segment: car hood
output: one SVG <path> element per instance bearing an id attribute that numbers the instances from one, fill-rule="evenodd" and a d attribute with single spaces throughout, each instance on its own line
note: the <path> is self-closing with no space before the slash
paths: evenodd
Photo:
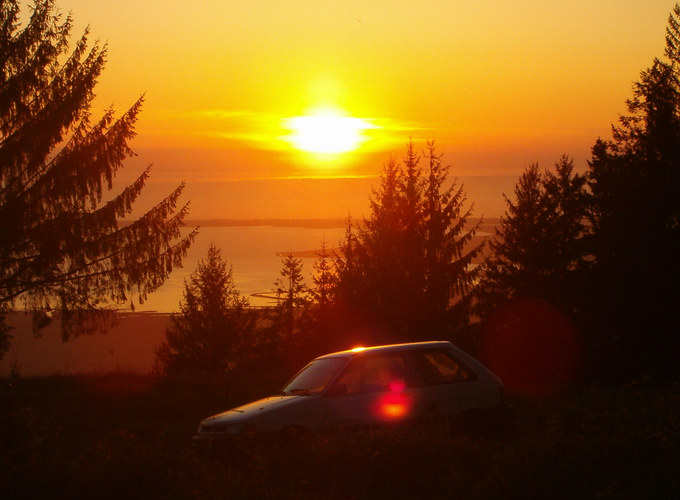
<path id="1" fill-rule="evenodd" d="M 273 396 L 261 399 L 229 410 L 204 419 L 204 422 L 209 421 L 224 423 L 236 423 L 246 421 L 251 421 L 254 419 L 262 417 L 274 410 L 279 410 L 295 404 L 298 400 L 309 397 L 310 396 L 293 395 L 287 396 Z"/>

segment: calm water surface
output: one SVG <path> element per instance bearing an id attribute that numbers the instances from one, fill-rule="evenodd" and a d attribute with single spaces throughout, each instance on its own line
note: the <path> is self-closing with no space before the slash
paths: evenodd
<path id="1" fill-rule="evenodd" d="M 175 269 L 171 276 L 161 288 L 151 295 L 143 305 L 137 306 L 135 310 L 167 312 L 178 311 L 184 288 L 184 282 L 196 268 L 199 261 L 206 258 L 209 246 L 212 242 L 220 249 L 227 264 L 232 266 L 234 282 L 241 294 L 247 297 L 252 305 L 270 305 L 272 300 L 251 296 L 255 294 L 271 292 L 282 268 L 282 258 L 278 253 L 318 250 L 324 238 L 328 249 L 336 247 L 345 234 L 345 227 L 329 228 L 279 227 L 269 226 L 209 226 L 202 227 L 184 262 L 184 267 Z M 314 258 L 303 258 L 303 273 L 310 284 Z"/>

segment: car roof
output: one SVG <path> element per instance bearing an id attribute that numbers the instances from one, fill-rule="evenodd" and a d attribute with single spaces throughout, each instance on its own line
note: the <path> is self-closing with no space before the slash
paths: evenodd
<path id="1" fill-rule="evenodd" d="M 454 345 L 447 341 L 428 341 L 426 342 L 420 342 L 396 344 L 385 345 L 366 347 L 359 347 L 349 350 L 332 353 L 320 356 L 316 359 L 321 359 L 337 357 L 351 357 L 362 356 L 368 354 L 373 354 L 394 352 L 436 348 L 450 348 Z"/>

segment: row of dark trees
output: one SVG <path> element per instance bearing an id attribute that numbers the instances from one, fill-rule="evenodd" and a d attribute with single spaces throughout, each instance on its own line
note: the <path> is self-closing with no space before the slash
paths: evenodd
<path id="1" fill-rule="evenodd" d="M 626 102 L 628 111 L 612 129 L 612 140 L 598 139 L 592 149 L 592 157 L 584 174 L 574 174 L 573 163 L 566 157 L 559 159 L 554 172 L 543 172 L 534 164 L 525 171 L 516 185 L 514 200 L 506 199 L 508 208 L 495 239 L 490 246 L 491 254 L 477 292 L 480 317 L 487 322 L 513 299 L 539 299 L 566 314 L 581 336 L 588 365 L 597 369 L 600 376 L 617 377 L 643 373 L 678 373 L 677 361 L 680 349 L 677 321 L 680 291 L 680 8 L 676 3 L 667 28 L 665 57 L 654 61 L 634 85 L 632 98 Z M 510 313 L 502 327 L 519 320 Z"/>
<path id="2" fill-rule="evenodd" d="M 411 142 L 402 163 L 391 159 L 384 167 L 380 184 L 371 195 L 371 215 L 356 226 L 348 219 L 346 237 L 336 251 L 330 252 L 323 243 L 314 266 L 313 287 L 306 286 L 301 260 L 290 256 L 284 260 L 280 278 L 274 283 L 279 305 L 269 311 L 245 310 L 241 301 L 232 295 L 233 281 L 219 250 L 211 246 L 207 261 L 201 263 L 186 285 L 181 310 L 158 353 L 158 367 L 167 373 L 180 373 L 184 363 L 190 362 L 197 370 L 216 373 L 234 370 L 228 359 L 248 360 L 254 356 L 268 357 L 269 363 L 276 363 L 276 359 L 300 362 L 311 356 L 350 346 L 456 337 L 462 339 L 469 324 L 470 303 L 466 293 L 471 289 L 475 272 L 470 265 L 481 246 L 470 245 L 477 226 L 467 224 L 471 209 L 464 210 L 465 197 L 463 189 L 454 182 L 445 186 L 448 172 L 432 143 L 427 145 L 425 169 Z M 244 318 L 257 318 L 245 329 L 210 327 L 224 324 L 234 314 Z M 226 344 L 230 346 L 214 364 L 214 350 Z M 223 344 L 210 340 L 221 336 L 231 336 Z M 251 350 L 252 356 L 237 354 L 243 346 Z M 198 325 L 188 322 L 195 317 L 203 318 Z M 199 291 L 205 291 L 206 296 L 196 300 Z"/>
<path id="3" fill-rule="evenodd" d="M 308 356 L 355 345 L 448 338 L 481 356 L 514 385 L 528 391 L 549 391 L 586 375 L 616 379 L 646 374 L 678 374 L 679 339 L 675 316 L 680 299 L 680 9 L 677 5 L 669 20 L 665 59 L 657 59 L 642 75 L 610 140 L 596 140 L 586 171 L 578 174 L 570 157 L 560 157 L 553 169 L 543 170 L 535 164 L 528 167 L 515 185 L 514 197 L 506 197 L 507 209 L 485 251 L 487 258 L 480 268 L 470 264 L 483 248 L 473 241 L 479 226 L 471 223 L 463 187 L 451 180 L 432 142 L 420 156 L 411 142 L 401 162 L 393 159 L 385 163 L 378 186 L 371 192 L 369 216 L 357 223 L 348 218 L 345 238 L 337 251 L 329 252 L 324 243 L 315 264 L 312 290 L 305 288 L 300 260 L 287 258 L 277 290 L 282 302 L 270 315 L 249 323 L 250 331 L 223 330 L 234 333 L 234 353 L 244 346 L 290 360 L 292 352 Z M 187 338 L 196 335 L 178 320 L 159 354 L 160 363 L 170 371 L 168 348 L 181 358 L 182 344 L 173 345 L 173 336 L 182 330 Z M 232 363 L 223 361 L 208 369 L 231 369 Z M 209 354 L 198 356 L 204 368 Z M 248 359 L 239 354 L 228 359 Z M 187 287 L 185 307 L 191 296 Z M 238 311 L 243 303 L 232 301 Z"/>
<path id="4" fill-rule="evenodd" d="M 569 157 L 560 158 L 553 170 L 543 171 L 535 164 L 522 173 L 481 268 L 471 264 L 483 249 L 474 242 L 478 226 L 471 223 L 472 208 L 431 142 L 421 154 L 410 143 L 402 160 L 388 160 L 371 195 L 370 214 L 359 223 L 348 219 L 346 237 L 336 252 L 323 247 L 315 264 L 314 286 L 307 290 L 300 261 L 290 256 L 276 285 L 280 305 L 267 313 L 253 312 L 235 289 L 231 275 L 218 250 L 213 248 L 186 286 L 182 308 L 158 353 L 158 369 L 169 373 L 195 371 L 232 372 L 259 354 L 274 363 L 298 352 L 301 357 L 354 345 L 448 338 L 481 356 L 507 377 L 528 389 L 539 390 L 574 379 L 584 368 L 600 376 L 628 377 L 639 373 L 677 373 L 678 340 L 675 312 L 680 299 L 680 7 L 676 6 L 668 21 L 665 56 L 643 72 L 610 140 L 596 140 L 586 172 L 577 174 Z M 135 202 L 149 175 L 148 169 L 118 194 L 112 193 L 114 176 L 128 156 L 141 100 L 117 119 L 111 109 L 92 123 L 90 109 L 96 82 L 105 62 L 106 47 L 88 47 L 87 33 L 68 49 L 72 20 L 56 14 L 53 0 L 36 0 L 26 25 L 19 23 L 19 3 L 12 0 L 0 4 L 0 355 L 7 349 L 11 335 L 4 314 L 20 308 L 34 313 L 36 330 L 45 325 L 55 311 L 61 319 L 65 337 L 93 331 L 114 307 L 142 300 L 160 285 L 185 254 L 196 232 L 182 238 L 179 231 L 188 207 L 176 209 L 182 185 L 140 218 L 129 220 Z"/>

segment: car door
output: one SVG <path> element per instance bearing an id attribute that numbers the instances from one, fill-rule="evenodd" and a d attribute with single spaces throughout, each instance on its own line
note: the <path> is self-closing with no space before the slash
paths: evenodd
<path id="1" fill-rule="evenodd" d="M 471 408 L 479 407 L 483 395 L 480 390 L 477 374 L 446 349 L 414 351 L 409 361 L 417 403 L 412 412 L 422 418 L 436 418 L 454 415 Z"/>
<path id="2" fill-rule="evenodd" d="M 403 357 L 397 354 L 383 354 L 358 357 L 349 364 L 324 397 L 326 419 L 329 426 L 334 427 L 356 426 L 385 423 L 406 418 L 413 404 L 413 397 L 406 384 L 406 364 Z"/>

